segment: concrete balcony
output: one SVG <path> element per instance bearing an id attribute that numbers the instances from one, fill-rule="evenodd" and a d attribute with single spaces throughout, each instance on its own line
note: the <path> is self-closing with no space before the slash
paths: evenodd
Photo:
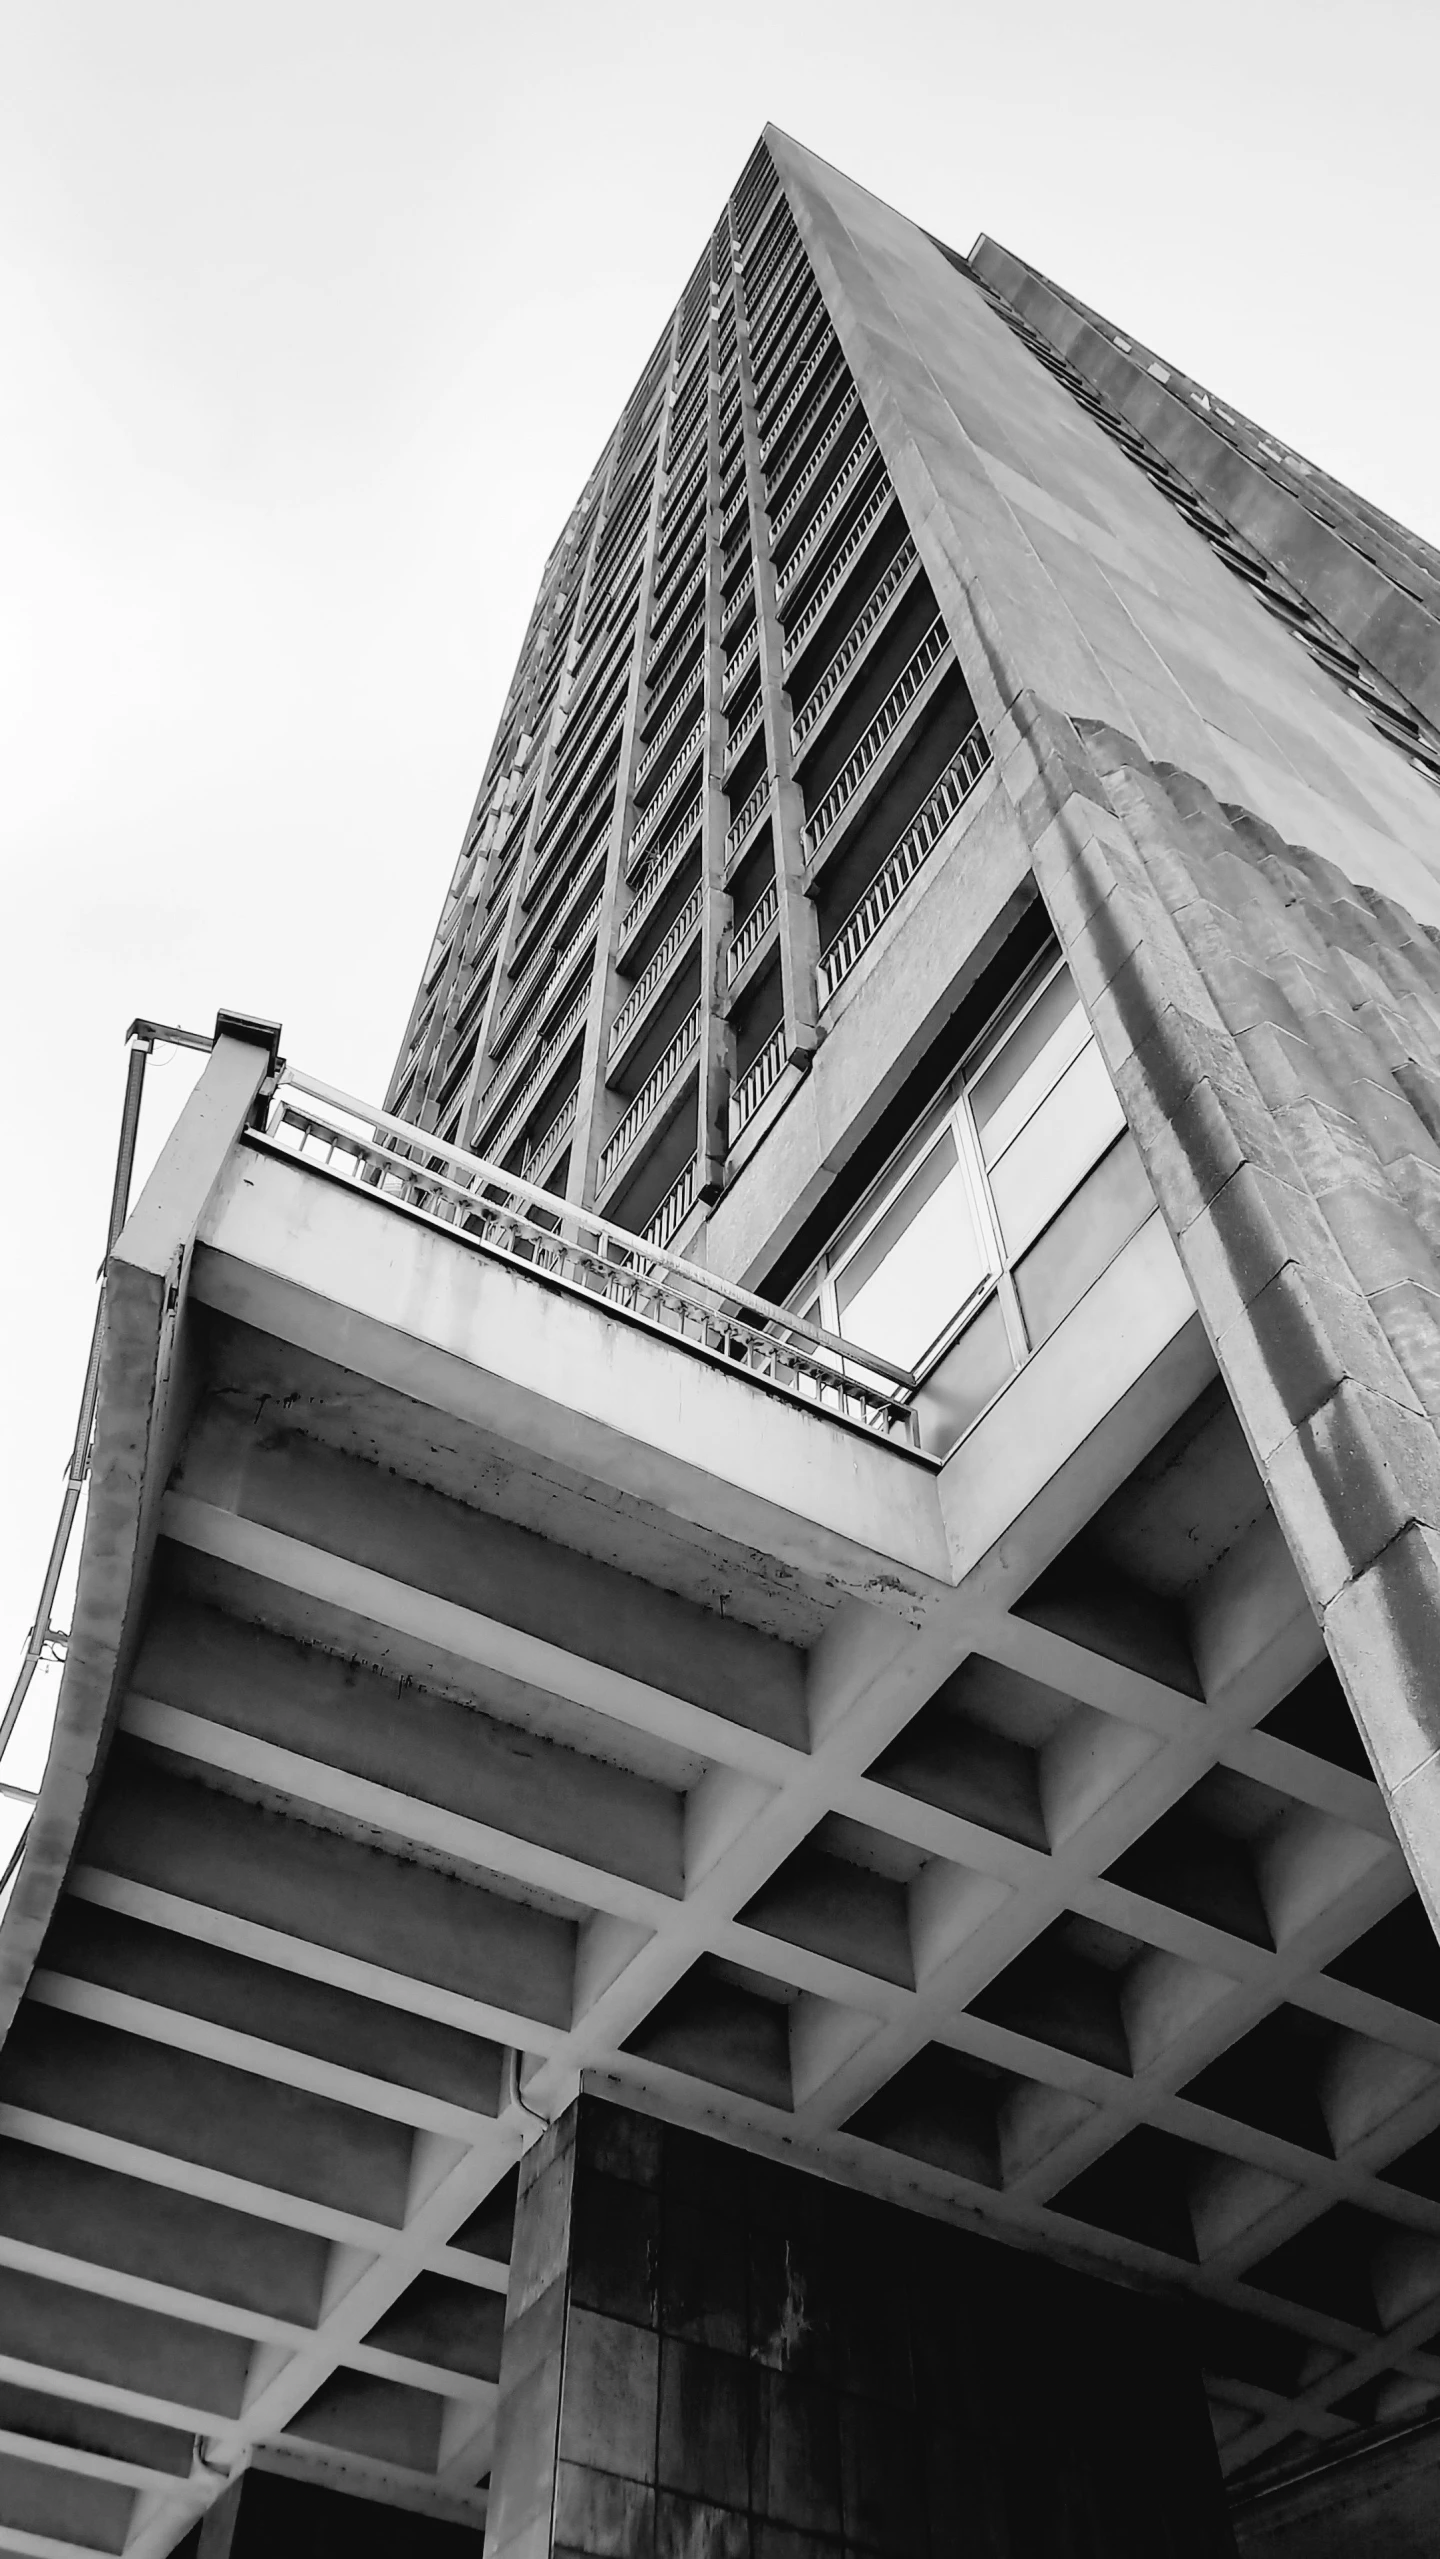
<path id="1" fill-rule="evenodd" d="M 32 2397 L 56 2412 L 45 2460 L 79 2512 L 97 2476 L 116 2492 L 102 2531 L 47 2531 L 45 2548 L 169 2552 L 245 2463 L 333 2462 L 352 2488 L 479 2531 L 491 2461 L 512 2170 L 589 2073 L 640 2110 L 1247 2321 L 1278 2352 L 1378 2339 L 1269 2285 L 1269 2258 L 1345 2200 L 1359 2216 L 1408 2191 L 1384 2176 L 1437 2121 L 1430 2028 L 1377 1994 L 1367 1942 L 1414 1903 L 1377 1786 L 1316 1749 L 1321 1642 L 1156 1211 L 1147 1206 L 943 1463 L 912 1446 L 908 1380 L 738 1287 L 303 1076 L 276 1077 L 272 1046 L 224 1035 L 108 1262 L 90 1505 L 53 1749 L 0 1934 L 3 2338 L 22 2455 Z M 1179 2244 L 1159 2225 L 1081 2219 L 1075 2186 L 1140 2128 L 1194 2180 Z M 1264 2106 L 1304 2065 L 1317 2074 L 1326 2140 Z M 1425 2270 L 1429 2206 L 1411 2194 L 1407 2266 Z M 691 1162 L 655 1217 L 687 1214 Z"/>

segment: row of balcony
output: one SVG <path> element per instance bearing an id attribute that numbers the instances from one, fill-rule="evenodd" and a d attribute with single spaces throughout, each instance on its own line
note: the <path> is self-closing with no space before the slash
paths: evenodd
<path id="1" fill-rule="evenodd" d="M 543 1047 L 498 1126 L 486 1128 L 480 1150 L 491 1162 L 500 1160 L 565 1050 L 584 1025 L 592 988 L 588 979 Z M 509 1079 L 503 1072 L 486 1092 L 481 1108 L 492 1114 L 500 1099 L 498 1088 Z"/>
<path id="2" fill-rule="evenodd" d="M 706 537 L 706 525 L 703 513 L 693 532 L 686 536 L 683 549 L 677 553 L 674 562 L 657 574 L 654 608 L 658 628 L 668 615 L 673 597 L 703 555 Z"/>
<path id="3" fill-rule="evenodd" d="M 764 772 L 729 825 L 725 841 L 725 857 L 728 866 L 757 823 L 769 800 L 771 787 L 771 778 L 768 772 Z"/>
<path id="4" fill-rule="evenodd" d="M 703 669 L 696 668 L 692 682 L 680 691 L 671 707 L 649 741 L 636 770 L 636 785 L 641 784 L 654 767 L 659 755 L 687 713 L 698 714 L 703 687 Z"/>
<path id="5" fill-rule="evenodd" d="M 795 593 L 802 573 L 814 557 L 826 532 L 849 495 L 855 490 L 863 472 L 877 456 L 878 450 L 873 431 L 867 425 L 842 465 L 836 478 L 779 575 L 778 596 L 782 610 L 787 597 Z"/>
<path id="6" fill-rule="evenodd" d="M 794 522 L 807 498 L 811 495 L 843 434 L 860 410 L 859 391 L 852 385 L 823 435 L 790 494 L 772 518 L 772 538 L 778 542 Z"/>
<path id="7" fill-rule="evenodd" d="M 780 1076 L 786 1062 L 786 1032 L 783 1020 L 770 1035 L 745 1073 L 733 1086 L 730 1093 L 728 1127 L 732 1143 L 753 1116 Z"/>
<path id="8" fill-rule="evenodd" d="M 662 660 L 671 641 L 684 622 L 688 610 L 702 590 L 705 576 L 705 563 L 703 557 L 694 572 L 669 608 L 662 623 L 655 628 L 646 662 L 645 674 L 647 683 L 651 681 L 655 669 Z"/>
<path id="9" fill-rule="evenodd" d="M 773 432 L 779 405 L 793 387 L 799 371 L 806 363 L 818 339 L 827 345 L 833 342 L 834 335 L 824 303 L 817 293 L 812 302 L 802 304 L 782 346 L 765 371 L 763 382 L 757 376 L 756 387 L 757 420 L 762 440 Z"/>
<path id="10" fill-rule="evenodd" d="M 813 395 L 798 418 L 793 420 L 792 430 L 771 462 L 768 458 L 765 465 L 770 488 L 777 491 L 783 484 L 838 385 L 845 378 L 846 368 L 839 347 L 832 341 L 825 341 L 816 352 L 820 368 L 818 382 L 808 363 L 805 369 L 808 381 L 800 387 L 813 389 Z"/>
<path id="11" fill-rule="evenodd" d="M 838 361 L 840 352 L 834 337 L 827 334 L 809 355 L 780 407 L 772 417 L 761 440 L 761 455 L 768 471 L 776 443 L 815 379 L 817 373 L 827 360 Z"/>
<path id="12" fill-rule="evenodd" d="M 657 1249 L 664 1250 L 678 1232 L 695 1201 L 697 1180 L 697 1164 L 693 1154 L 658 1209 L 642 1231 L 644 1240 Z"/>
<path id="13" fill-rule="evenodd" d="M 618 766 L 604 777 L 562 840 L 537 851 L 531 870 L 521 890 L 521 904 L 533 915 L 562 880 L 568 863 L 583 858 L 599 831 L 608 827 L 613 812 Z"/>
<path id="14" fill-rule="evenodd" d="M 853 801 L 876 758 L 945 656 L 950 643 L 943 616 L 937 615 L 867 726 L 848 759 L 805 824 L 802 837 L 807 855 L 813 858 Z"/>
<path id="15" fill-rule="evenodd" d="M 752 260 L 741 269 L 748 310 L 757 310 L 779 273 L 801 253 L 801 241 L 791 222 L 778 225 L 776 238 L 762 247 Z"/>
<path id="16" fill-rule="evenodd" d="M 795 718 L 791 730 L 792 747 L 798 756 L 892 604 L 908 581 L 918 558 L 913 540 L 907 536 Z"/>
<path id="17" fill-rule="evenodd" d="M 745 574 L 726 608 L 722 621 L 722 639 L 737 625 L 744 607 L 754 593 L 754 570 L 752 565 Z"/>
<path id="18" fill-rule="evenodd" d="M 817 320 L 823 320 L 827 310 L 810 281 L 803 281 L 795 297 L 795 307 L 785 314 L 785 322 L 763 357 L 755 350 L 755 406 L 760 415 L 774 403 L 782 384 L 788 384 L 791 366 L 801 362 L 808 351 L 808 336 Z"/>
<path id="19" fill-rule="evenodd" d="M 613 1059 L 646 1010 L 651 998 L 698 926 L 704 892 L 698 886 L 686 901 L 660 941 L 611 1024 L 606 1056 Z"/>
<path id="20" fill-rule="evenodd" d="M 770 267 L 758 287 L 746 280 L 745 289 L 747 317 L 752 338 L 757 341 L 764 332 L 770 317 L 783 306 L 786 295 L 800 277 L 810 272 L 803 245 L 797 237 Z"/>
<path id="21" fill-rule="evenodd" d="M 795 622 L 787 626 L 784 652 L 786 673 L 790 671 L 836 594 L 848 572 L 886 512 L 895 492 L 886 478 L 866 502 L 819 583 Z"/>
<path id="22" fill-rule="evenodd" d="M 821 1004 L 828 1002 L 851 971 L 902 894 L 934 848 L 991 762 L 989 743 L 977 722 L 965 736 L 924 802 L 821 957 L 817 979 Z"/>
<path id="23" fill-rule="evenodd" d="M 497 1038 L 516 1037 L 523 1028 L 532 1004 L 538 1008 L 564 980 L 586 940 L 593 932 L 601 910 L 602 894 L 595 894 L 558 948 L 553 941 L 545 943 L 535 953 L 524 974 L 509 991 L 497 1027 Z"/>
<path id="24" fill-rule="evenodd" d="M 764 702 L 763 691 L 758 690 L 727 740 L 726 753 L 727 779 L 758 730 L 763 718 Z"/>
<path id="25" fill-rule="evenodd" d="M 521 1167 L 521 1179 L 535 1181 L 558 1150 L 560 1144 L 573 1130 L 578 1110 L 579 1092 L 578 1086 L 571 1093 L 538 1141 L 526 1150 Z"/>
<path id="26" fill-rule="evenodd" d="M 562 793 L 546 805 L 537 839 L 532 881 L 537 878 L 551 854 L 561 846 L 573 830 L 575 820 L 589 807 L 585 797 L 598 774 L 613 766 L 618 758 L 624 724 L 625 706 L 623 697 L 609 714 L 599 742 Z M 613 793 L 613 771 L 602 787 Z"/>
<path id="27" fill-rule="evenodd" d="M 684 740 L 654 797 L 638 818 L 632 830 L 630 849 L 632 859 L 641 851 L 655 831 L 661 818 L 673 804 L 683 783 L 692 778 L 691 769 L 693 760 L 703 745 L 704 728 L 703 719 L 697 718 L 694 728 Z"/>
<path id="28" fill-rule="evenodd" d="M 758 622 L 751 622 L 726 667 L 723 686 L 722 703 L 727 702 L 733 695 L 741 678 L 758 650 Z"/>
<path id="29" fill-rule="evenodd" d="M 660 1107 L 699 1045 L 703 1008 L 698 1002 L 683 1022 L 642 1087 L 634 1097 L 602 1151 L 599 1168 L 601 1185 L 609 1182 L 651 1118 Z"/>
<path id="30" fill-rule="evenodd" d="M 779 894 L 777 881 L 772 877 L 767 887 L 731 940 L 727 958 L 727 984 L 733 984 L 766 937 L 778 917 Z"/>
<path id="31" fill-rule="evenodd" d="M 621 965 L 640 928 L 684 862 L 698 851 L 701 837 L 698 806 L 694 825 L 679 832 L 637 885 L 618 932 L 616 958 Z"/>

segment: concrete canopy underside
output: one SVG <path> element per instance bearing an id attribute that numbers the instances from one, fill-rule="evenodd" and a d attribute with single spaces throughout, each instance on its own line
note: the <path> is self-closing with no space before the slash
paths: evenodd
<path id="1" fill-rule="evenodd" d="M 13 2016 L 0 2065 L 0 2547 L 163 2551 L 245 2458 L 478 2522 L 490 2460 L 513 2161 L 582 2082 L 869 2190 L 1197 2303 L 1218 2428 L 1236 2464 L 1298 2438 L 1322 2442 L 1440 2392 L 1440 1971 L 1429 1929 L 1157 1211 L 943 1468 L 839 1423 L 239 1131 L 265 1060 L 224 1041 L 116 1254 L 81 1609 L 50 1780 L 3 1938 Z"/>

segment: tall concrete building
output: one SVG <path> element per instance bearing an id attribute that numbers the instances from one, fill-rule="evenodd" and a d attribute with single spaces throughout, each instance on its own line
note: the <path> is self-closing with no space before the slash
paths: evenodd
<path id="1" fill-rule="evenodd" d="M 1440 2541 L 1440 557 L 988 239 L 962 258 L 772 131 L 755 150 L 550 558 L 384 1107 L 286 1065 L 273 1029 L 222 1015 L 202 1083 L 109 1256 L 86 1533 L 53 1753 L 0 1928 L 0 2542 L 37 2559 L 296 2550 L 676 2559 L 1222 2559 L 1400 2559 Z"/>

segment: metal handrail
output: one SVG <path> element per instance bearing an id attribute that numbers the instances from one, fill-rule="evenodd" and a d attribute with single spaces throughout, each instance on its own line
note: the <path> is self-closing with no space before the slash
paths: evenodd
<path id="1" fill-rule="evenodd" d="M 978 723 L 968 732 L 922 806 L 821 956 L 818 973 L 822 1005 L 833 996 L 989 765 L 990 745 Z"/>
<path id="2" fill-rule="evenodd" d="M 249 1140 L 313 1163 L 317 1148 L 325 1169 L 445 1224 L 470 1241 L 519 1259 L 523 1267 L 609 1297 L 613 1307 L 783 1384 L 768 1364 L 776 1360 L 813 1373 L 812 1383 L 791 1388 L 810 1401 L 818 1387 L 851 1395 L 887 1418 L 876 1426 L 913 1440 L 913 1420 L 906 1400 L 919 1384 L 913 1372 L 750 1292 L 587 1210 L 557 1202 L 552 1193 L 303 1073 L 287 1068 L 280 1074 L 266 1130 Z M 887 1395 L 877 1380 L 900 1391 Z"/>
<path id="3" fill-rule="evenodd" d="M 867 426 L 847 456 L 836 479 L 779 575 L 779 595 L 782 607 L 788 591 L 793 591 L 801 570 L 813 556 L 825 531 L 832 522 L 846 496 L 852 493 L 863 472 L 878 455 L 878 446 L 872 429 Z"/>
<path id="4" fill-rule="evenodd" d="M 875 760 L 945 655 L 949 640 L 943 616 L 937 615 L 864 731 L 851 754 L 802 830 L 806 853 L 813 855 L 852 801 Z"/>
<path id="5" fill-rule="evenodd" d="M 697 1003 L 680 1027 L 631 1102 L 602 1151 L 600 1166 L 601 1181 L 607 1180 L 632 1147 L 699 1043 L 703 1007 Z"/>
<path id="6" fill-rule="evenodd" d="M 697 1164 L 692 1157 L 654 1215 L 643 1229 L 643 1240 L 651 1245 L 664 1246 L 678 1230 L 695 1199 Z"/>
<path id="7" fill-rule="evenodd" d="M 687 827 L 677 831 L 665 854 L 656 858 L 654 866 L 636 885 L 631 903 L 621 921 L 617 944 L 617 959 L 622 958 L 626 945 L 667 884 L 686 859 L 700 847 L 700 826 Z"/>
<path id="8" fill-rule="evenodd" d="M 696 888 L 672 922 L 612 1023 L 608 1039 L 607 1056 L 612 1058 L 645 1009 L 649 999 L 698 922 L 703 898 L 703 888 Z"/>
<path id="9" fill-rule="evenodd" d="M 778 541 L 784 534 L 815 485 L 844 430 L 861 408 L 858 389 L 852 385 L 796 484 L 780 509 L 771 519 L 772 539 Z"/>
<path id="10" fill-rule="evenodd" d="M 792 746 L 797 753 L 829 705 L 919 558 L 913 540 L 908 535 L 881 577 L 874 591 L 792 723 Z"/>
<path id="11" fill-rule="evenodd" d="M 768 886 L 735 934 L 729 948 L 727 960 L 727 984 L 733 982 L 764 939 L 778 912 L 778 884 L 773 877 Z"/>
<path id="12" fill-rule="evenodd" d="M 768 1038 L 744 1076 L 734 1086 L 730 1099 L 729 1133 L 732 1138 L 739 1135 L 779 1077 L 785 1062 L 786 1039 L 783 1021 Z"/>
<path id="13" fill-rule="evenodd" d="M 770 777 L 767 771 L 760 778 L 727 830 L 725 852 L 727 859 L 739 846 L 756 820 L 770 793 Z"/>
<path id="14" fill-rule="evenodd" d="M 893 498 L 894 492 L 887 479 L 876 490 L 855 522 L 820 585 L 793 626 L 786 631 L 784 655 L 786 672 L 791 669 L 810 632 L 828 606 L 858 552 Z"/>

